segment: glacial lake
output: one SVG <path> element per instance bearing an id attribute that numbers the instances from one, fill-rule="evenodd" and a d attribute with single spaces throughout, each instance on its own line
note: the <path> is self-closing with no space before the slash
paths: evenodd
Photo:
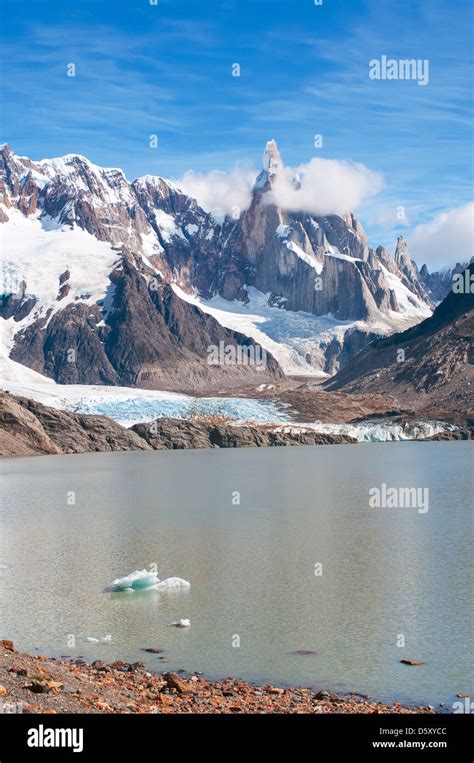
<path id="1" fill-rule="evenodd" d="M 256 682 L 362 692 L 379 699 L 444 704 L 449 712 L 457 693 L 474 691 L 471 656 L 473 615 L 470 592 L 472 497 L 472 444 L 468 442 L 395 442 L 354 445 L 253 449 L 69 455 L 3 460 L 0 524 L 0 637 L 13 639 L 18 648 L 58 656 L 146 661 L 151 670 L 203 671 L 207 677 L 235 676 Z M 191 582 L 190 590 L 111 593 L 107 588 L 113 579 L 156 564 L 160 578 L 177 575 Z M 374 508 L 369 505 L 369 490 L 380 485 L 429 489 L 429 509 L 423 513 L 416 508 Z M 167 662 L 143 651 L 144 647 L 160 647 Z M 190 628 L 175 628 L 169 624 L 181 618 L 190 618 Z M 425 662 L 418 667 L 400 664 L 401 658 Z M 111 642 L 89 642 L 86 637 L 101 638 L 110 633 Z"/>

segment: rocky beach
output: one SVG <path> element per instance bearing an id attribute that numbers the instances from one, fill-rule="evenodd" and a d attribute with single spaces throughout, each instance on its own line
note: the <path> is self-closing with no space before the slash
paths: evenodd
<path id="1" fill-rule="evenodd" d="M 285 688 L 267 684 L 259 686 L 231 677 L 211 681 L 201 674 L 182 671 L 174 672 L 151 672 L 145 662 L 128 663 L 121 661 L 109 662 L 97 660 L 88 665 L 83 659 L 54 658 L 17 651 L 12 641 L 3 639 L 0 643 L 0 713 L 56 714 L 61 713 L 178 714 L 232 714 L 236 713 L 249 714 L 273 713 L 280 714 L 338 713 L 347 714 L 392 714 L 437 713 L 433 706 L 407 706 L 397 702 L 386 704 L 354 691 L 345 695 L 318 688 Z M 143 652 L 164 658 L 159 647 L 147 647 Z"/>

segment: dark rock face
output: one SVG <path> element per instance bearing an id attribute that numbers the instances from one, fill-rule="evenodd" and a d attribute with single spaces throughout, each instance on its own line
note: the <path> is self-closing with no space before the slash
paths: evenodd
<path id="1" fill-rule="evenodd" d="M 121 426 L 104 416 L 95 416 L 64 412 L 21 397 L 15 397 L 5 393 L 0 393 L 0 456 L 20 455 L 78 453 L 100 451 L 149 450 L 147 443 L 135 433 Z"/>
<path id="2" fill-rule="evenodd" d="M 208 363 L 208 346 L 218 346 L 220 342 L 232 346 L 257 346 L 254 342 L 242 335 L 222 327 L 210 316 L 202 312 L 199 308 L 179 299 L 171 287 L 161 279 L 129 257 L 124 259 L 122 269 L 111 277 L 115 285 L 113 304 L 107 320 L 110 329 L 105 344 L 105 351 L 123 383 L 152 388 L 156 387 L 197 389 L 229 384 L 231 386 L 243 381 L 262 381 L 266 378 L 279 378 L 281 373 L 276 362 L 269 353 L 266 357 L 266 368 L 261 371 L 251 366 L 213 366 Z"/>
<path id="3" fill-rule="evenodd" d="M 222 423 L 216 424 L 194 421 L 163 419 L 147 424 L 137 424 L 131 428 L 144 439 L 154 450 L 203 448 L 272 447 L 291 445 L 339 444 L 353 442 L 352 438 L 344 435 L 323 434 L 308 430 L 274 431 L 277 428 L 250 426 L 234 426 Z"/>
<path id="4" fill-rule="evenodd" d="M 139 204 L 157 237 L 159 251 L 151 256 L 150 261 L 161 270 L 168 280 L 175 279 L 186 288 L 193 287 L 206 298 L 212 296 L 211 290 L 215 272 L 219 266 L 219 252 L 217 248 L 220 237 L 220 227 L 209 213 L 205 212 L 196 201 L 180 191 L 175 185 L 157 177 L 146 176 L 133 182 L 131 186 Z M 172 221 L 175 235 L 166 230 L 166 224 Z"/>
<path id="5" fill-rule="evenodd" d="M 10 357 L 61 383 L 104 384 L 190 390 L 264 381 L 282 375 L 276 362 L 270 354 L 266 354 L 266 367 L 261 370 L 250 365 L 213 366 L 208 363 L 208 347 L 224 342 L 226 346 L 257 346 L 253 341 L 240 334 L 221 327 L 212 317 L 177 297 L 171 287 L 129 253 L 123 257 L 122 266 L 110 275 L 115 288 L 110 310 L 105 323 L 99 306 L 80 303 L 69 305 L 52 316 L 37 321 L 18 334 Z"/>
<path id="6" fill-rule="evenodd" d="M 118 384 L 119 376 L 111 364 L 104 350 L 103 341 L 106 331 L 97 327 L 102 317 L 99 307 L 78 303 L 69 305 L 63 310 L 54 314 L 45 327 L 47 319 L 35 322 L 20 333 L 10 356 L 14 360 L 28 366 L 60 383 L 69 384 Z"/>
<path id="7" fill-rule="evenodd" d="M 354 356 L 355 356 L 371 341 L 377 338 L 377 334 L 370 332 L 365 332 L 355 328 L 351 328 L 346 331 L 342 340 L 335 337 L 327 349 L 325 354 L 326 362 L 324 367 L 324 371 L 332 376 L 340 368 L 344 368 Z"/>
<path id="8" fill-rule="evenodd" d="M 23 318 L 27 317 L 36 304 L 37 298 L 25 296 L 25 291 L 26 285 L 23 281 L 17 294 L 7 294 L 0 296 L 0 316 L 6 320 L 13 317 L 16 322 L 23 320 Z"/>

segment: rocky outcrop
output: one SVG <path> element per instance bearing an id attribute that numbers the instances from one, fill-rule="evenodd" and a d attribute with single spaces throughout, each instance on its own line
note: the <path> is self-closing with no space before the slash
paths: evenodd
<path id="1" fill-rule="evenodd" d="M 150 446 L 134 432 L 121 426 L 105 416 L 80 414 L 61 411 L 22 397 L 17 397 L 4 393 L 0 393 L 0 456 L 18 456 L 65 453 L 80 453 L 100 451 L 149 450 Z"/>
<path id="2" fill-rule="evenodd" d="M 104 348 L 104 342 L 108 332 L 107 327 L 101 325 L 102 315 L 98 305 L 90 306 L 81 303 L 69 305 L 61 311 L 55 313 L 49 321 L 46 317 L 33 323 L 17 334 L 16 342 L 10 354 L 11 358 L 60 383 L 69 384 L 119 384 L 120 377 L 108 358 Z"/>
<path id="3" fill-rule="evenodd" d="M 132 427 L 133 431 L 140 435 L 154 450 L 175 449 L 204 448 L 216 447 L 222 448 L 259 447 L 271 447 L 297 445 L 340 444 L 354 442 L 353 438 L 343 435 L 338 435 L 317 433 L 309 429 L 300 429 L 288 427 L 280 428 L 268 426 L 249 426 L 243 425 L 235 426 L 223 423 L 175 420 L 166 419 L 153 422 L 149 424 L 139 424 Z"/>
<path id="4" fill-rule="evenodd" d="M 0 456 L 17 456 L 115 451 L 155 450 L 217 447 L 224 448 L 247 447 L 267 447 L 293 445 L 337 444 L 354 442 L 351 438 L 341 435 L 323 435 L 308 430 L 300 431 L 259 425 L 235 426 L 222 422 L 163 419 L 147 424 L 138 424 L 129 430 L 105 416 L 76 413 L 58 410 L 26 398 L 0 392 Z"/>
<path id="5" fill-rule="evenodd" d="M 266 354 L 265 365 L 260 371 L 256 366 L 236 363 L 228 366 L 210 364 L 209 347 L 218 347 L 220 343 L 232 347 L 257 347 L 256 343 L 241 334 L 222 327 L 214 318 L 178 297 L 169 284 L 130 256 L 124 258 L 122 268 L 111 277 L 115 287 L 111 309 L 107 319 L 108 333 L 103 347 L 123 384 L 141 387 L 194 390 L 233 386 L 245 380 L 249 383 L 258 383 L 269 378 L 281 378 L 282 375 L 276 362 L 270 354 Z"/>

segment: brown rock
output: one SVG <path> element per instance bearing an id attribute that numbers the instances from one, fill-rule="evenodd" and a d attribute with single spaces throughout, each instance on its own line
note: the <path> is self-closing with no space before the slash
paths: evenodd
<path id="1" fill-rule="evenodd" d="M 50 693 L 51 689 L 46 682 L 33 681 L 30 685 L 24 687 L 34 693 Z"/>
<path id="2" fill-rule="evenodd" d="M 175 689 L 179 694 L 185 693 L 189 693 L 193 691 L 191 687 L 185 682 L 175 673 L 168 672 L 163 674 L 163 677 L 169 689 Z"/>
<path id="3" fill-rule="evenodd" d="M 170 705 L 173 701 L 173 697 L 171 695 L 162 693 L 156 698 L 162 705 L 166 706 Z"/>
<path id="4" fill-rule="evenodd" d="M 141 661 L 137 661 L 129 665 L 128 671 L 131 672 L 142 671 L 147 669 L 147 664 Z"/>
<path id="5" fill-rule="evenodd" d="M 103 660 L 96 660 L 92 663 L 91 667 L 98 671 L 105 672 L 111 672 L 111 667 Z"/>
<path id="6" fill-rule="evenodd" d="M 4 647 L 3 648 L 14 653 L 15 649 L 13 642 L 10 640 L 3 639 L 5 640 L 1 640 L 0 644 Z"/>
<path id="7" fill-rule="evenodd" d="M 21 676 L 26 676 L 27 674 L 27 669 L 22 667 L 16 666 L 12 666 L 9 670 L 8 672 L 14 673 Z"/>
<path id="8" fill-rule="evenodd" d="M 111 668 L 122 672 L 126 672 L 129 671 L 130 664 L 121 660 L 118 660 L 111 663 Z"/>

